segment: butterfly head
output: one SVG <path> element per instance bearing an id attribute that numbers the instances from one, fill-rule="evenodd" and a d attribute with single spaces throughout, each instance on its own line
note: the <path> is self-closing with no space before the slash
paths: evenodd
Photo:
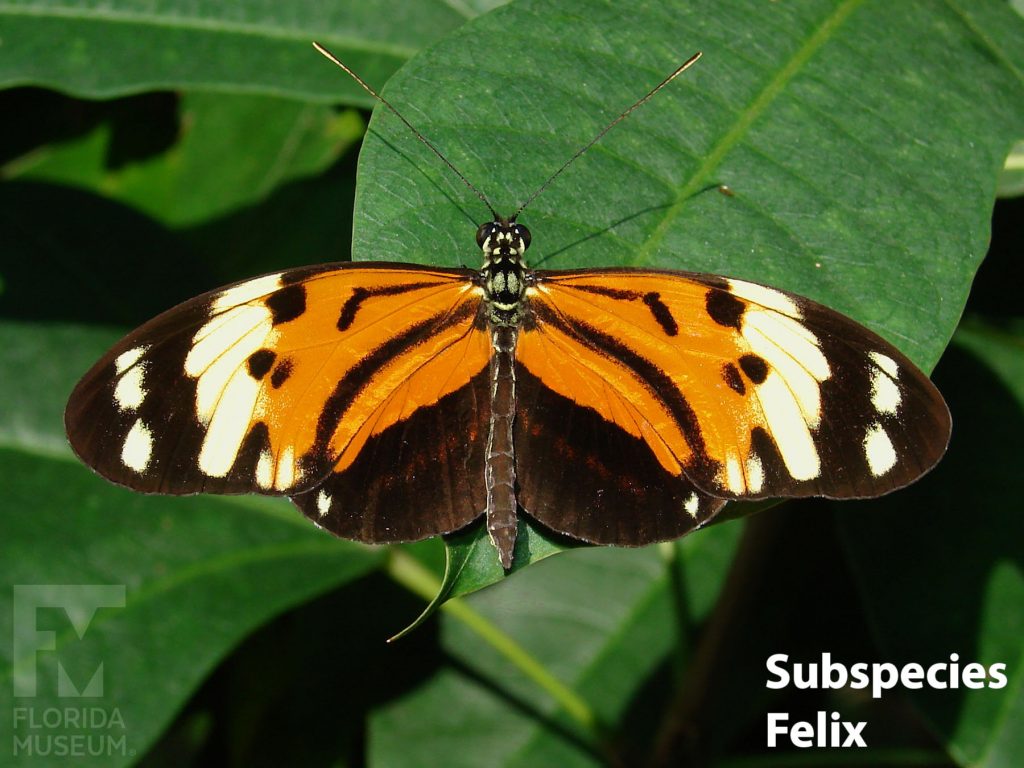
<path id="1" fill-rule="evenodd" d="M 478 246 L 482 249 L 485 260 L 485 266 L 504 263 L 521 263 L 523 254 L 530 244 L 532 236 L 526 227 L 513 221 L 499 218 L 483 224 L 477 230 L 476 238 Z"/>
<path id="2" fill-rule="evenodd" d="M 520 321 L 520 311 L 526 288 L 526 272 L 522 258 L 531 241 L 531 235 L 526 226 L 499 217 L 480 226 L 477 231 L 476 240 L 484 255 L 484 262 L 481 272 L 481 282 L 483 286 L 489 321 L 493 325 L 518 325 Z"/>

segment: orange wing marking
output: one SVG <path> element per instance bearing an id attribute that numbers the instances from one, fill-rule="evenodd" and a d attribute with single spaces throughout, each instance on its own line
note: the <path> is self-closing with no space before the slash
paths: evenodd
<path id="1" fill-rule="evenodd" d="M 478 298 L 465 273 L 394 269 L 354 268 L 326 271 L 291 283 L 274 274 L 226 289 L 212 302 L 216 314 L 195 333 L 184 371 L 196 380 L 196 412 L 206 431 L 197 459 L 200 470 L 209 477 L 222 477 L 230 471 L 243 444 L 256 432 L 265 431 L 253 480 L 262 491 L 292 492 L 317 480 L 372 413 L 418 366 L 453 342 L 447 326 L 461 322 L 471 324 Z M 349 394 L 343 409 L 337 409 L 339 381 Z M 325 434 L 338 429 L 338 436 L 329 446 Z M 440 385 L 433 390 L 439 398 L 449 391 Z"/>
<path id="2" fill-rule="evenodd" d="M 538 325 L 545 333 L 577 334 L 574 355 L 585 361 L 630 402 L 650 429 L 641 435 L 666 470 L 679 475 L 679 468 L 666 457 L 669 452 L 684 471 L 705 479 L 705 491 L 741 495 L 760 494 L 765 483 L 765 470 L 753 445 L 753 427 L 762 426 L 776 444 L 789 474 L 796 480 L 813 479 L 821 470 L 812 434 L 821 419 L 820 383 L 832 374 L 814 334 L 800 323 L 800 309 L 788 295 L 744 281 L 721 281 L 720 287 L 681 275 L 612 271 L 589 273 L 552 273 L 540 280 L 531 299 L 543 307 Z M 550 375 L 537 373 L 561 393 L 599 411 L 604 417 L 636 435 L 624 417 L 597 400 L 581 401 L 578 393 Z M 722 291 L 720 306 L 708 307 L 709 291 Z M 561 318 L 551 331 L 543 318 L 555 314 Z M 543 362 L 532 359 L 528 365 L 543 368 Z"/>
<path id="3" fill-rule="evenodd" d="M 658 403 L 654 414 L 643 405 L 650 402 L 646 388 L 631 371 L 614 359 L 609 359 L 559 328 L 555 329 L 549 321 L 537 324 L 536 332 L 520 334 L 516 358 L 548 387 L 584 407 L 590 408 L 631 435 L 645 441 L 667 472 L 677 477 L 682 471 L 682 461 L 678 456 L 690 456 L 688 448 L 667 410 Z M 572 327 L 572 321 L 559 312 L 565 326 Z M 675 439 L 676 450 L 670 446 L 669 439 Z"/>
<path id="4" fill-rule="evenodd" d="M 643 438 L 668 473 L 679 475 L 682 468 L 694 462 L 705 463 L 713 460 L 706 453 L 703 425 L 696 416 L 721 405 L 719 393 L 695 400 L 694 393 L 681 387 L 676 380 L 681 371 L 689 373 L 708 363 L 709 355 L 695 347 L 692 360 L 686 360 L 683 347 L 694 335 L 691 324 L 678 325 L 679 307 L 673 317 L 661 300 L 642 300 L 646 296 L 658 297 L 658 292 L 636 282 L 643 274 L 631 274 L 630 291 L 621 291 L 600 273 L 575 279 L 557 274 L 540 281 L 529 298 L 537 313 L 537 330 L 561 346 L 569 360 L 576 359 L 609 384 L 630 409 L 610 409 L 606 398 L 591 396 L 556 379 L 546 355 L 539 354 L 526 333 L 520 358 L 527 367 L 560 394 L 594 410 L 634 436 Z M 670 341 L 666 331 L 688 335 L 684 343 Z M 716 370 L 714 380 L 720 380 Z"/>
<path id="5" fill-rule="evenodd" d="M 386 368 L 368 382 L 364 391 L 371 390 L 374 396 L 360 397 L 338 422 L 330 440 L 330 454 L 337 456 L 333 471 L 341 472 L 351 465 L 370 438 L 382 432 L 392 425 L 409 418 L 414 411 L 434 405 L 444 396 L 461 388 L 489 364 L 490 349 L 486 333 L 472 322 L 476 314 L 475 301 L 466 301 L 456 310 L 442 319 L 447 325 L 431 334 L 425 342 L 389 359 Z M 342 398 L 346 389 L 342 381 L 335 396 Z"/>

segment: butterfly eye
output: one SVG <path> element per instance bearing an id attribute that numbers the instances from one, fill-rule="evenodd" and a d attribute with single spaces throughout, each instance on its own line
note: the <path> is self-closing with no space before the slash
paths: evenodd
<path id="1" fill-rule="evenodd" d="M 496 225 L 492 222 L 488 222 L 481 225 L 478 229 L 476 235 L 476 240 L 478 247 L 483 248 L 486 239 L 496 231 Z"/>
<path id="2" fill-rule="evenodd" d="M 524 250 L 530 247 L 531 239 L 531 233 L 525 226 L 516 224 L 514 227 L 515 234 L 519 236 L 522 242 Z"/>

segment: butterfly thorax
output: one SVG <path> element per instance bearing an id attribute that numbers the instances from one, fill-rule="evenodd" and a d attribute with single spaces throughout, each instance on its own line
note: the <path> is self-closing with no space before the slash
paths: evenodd
<path id="1" fill-rule="evenodd" d="M 483 252 L 484 261 L 480 274 L 480 283 L 483 288 L 487 319 L 490 325 L 498 327 L 520 325 L 522 318 L 523 302 L 528 282 L 527 271 L 521 258 L 531 242 L 528 228 L 515 223 L 499 219 L 482 225 L 477 232 L 477 242 Z"/>

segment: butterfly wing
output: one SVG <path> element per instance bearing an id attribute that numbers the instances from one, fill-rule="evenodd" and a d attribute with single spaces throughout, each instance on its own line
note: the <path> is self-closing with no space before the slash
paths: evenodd
<path id="1" fill-rule="evenodd" d="M 376 517 L 386 503 L 399 510 L 421 505 L 422 499 L 402 490 L 409 476 L 421 478 L 411 486 L 426 494 L 422 477 L 444 465 L 455 475 L 473 467 L 476 478 L 483 475 L 481 440 L 465 440 L 472 428 L 487 424 L 489 405 L 474 381 L 487 371 L 489 346 L 477 317 L 480 300 L 471 270 L 447 270 L 385 264 L 336 264 L 298 269 L 252 279 L 200 296 L 166 312 L 122 339 L 85 376 L 72 393 L 64 419 L 74 452 L 105 478 L 140 491 L 179 494 L 205 492 L 287 494 L 318 523 L 352 538 L 364 538 L 350 520 Z M 415 538 L 457 528 L 476 517 L 484 507 L 470 495 L 448 492 L 437 504 L 435 528 Z M 384 458 L 398 433 L 402 448 Z M 410 538 L 406 527 L 387 540 Z M 328 504 L 321 492 L 326 482 L 331 491 Z M 426 420 L 431 428 L 413 428 Z"/>
<path id="2" fill-rule="evenodd" d="M 518 365 L 516 380 L 518 410 L 514 426 L 519 501 L 524 510 L 551 529 L 591 543 L 633 546 L 677 538 L 711 518 L 726 501 L 704 493 L 664 455 L 673 468 L 668 470 L 658 459 L 658 451 L 665 452 L 664 442 L 631 399 L 604 376 L 602 366 L 581 364 L 579 358 L 567 357 L 565 339 L 546 331 L 521 334 L 516 355 L 524 353 L 530 363 Z"/>
<path id="3" fill-rule="evenodd" d="M 596 542 L 646 543 L 674 536 L 698 525 L 719 510 L 723 499 L 813 496 L 851 498 L 879 496 L 911 483 L 937 463 L 948 443 L 951 422 L 945 403 L 930 381 L 896 348 L 854 321 L 808 299 L 753 283 L 694 273 L 612 269 L 538 273 L 529 297 L 532 320 L 520 336 L 517 352 L 522 409 L 516 439 L 520 499 L 525 510 L 555 529 Z M 621 522 L 626 509 L 637 509 L 640 520 Z M 566 498 L 552 493 L 551 487 L 574 488 Z"/>

